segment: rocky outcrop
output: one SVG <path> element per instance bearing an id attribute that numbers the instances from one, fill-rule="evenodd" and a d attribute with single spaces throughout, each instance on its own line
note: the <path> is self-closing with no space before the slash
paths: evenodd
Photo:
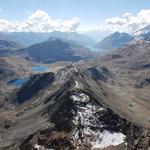
<path id="1" fill-rule="evenodd" d="M 142 87 L 150 85 L 150 77 L 144 78 L 144 77 L 140 79 L 136 81 L 136 82 L 135 86 L 139 88 L 143 88 Z"/>
<path id="2" fill-rule="evenodd" d="M 113 77 L 113 73 L 105 67 L 102 67 L 96 66 L 89 69 L 89 70 L 91 73 L 93 79 L 98 80 L 106 81 L 109 79 L 107 78 L 112 78 Z"/>
<path id="3" fill-rule="evenodd" d="M 49 72 L 51 73 L 38 74 L 31 76 L 31 77 L 27 82 L 27 83 L 22 86 L 17 92 L 15 98 L 17 103 L 21 104 L 25 102 L 27 100 L 28 100 L 38 93 L 40 90 L 44 90 L 44 88 L 45 88 L 54 82 L 55 78 L 54 73 Z"/>
<path id="4" fill-rule="evenodd" d="M 127 131 L 127 140 L 128 146 L 127 144 L 128 150 L 149 150 L 150 148 L 150 129 L 146 129 L 138 127 L 131 125 L 130 125 Z"/>

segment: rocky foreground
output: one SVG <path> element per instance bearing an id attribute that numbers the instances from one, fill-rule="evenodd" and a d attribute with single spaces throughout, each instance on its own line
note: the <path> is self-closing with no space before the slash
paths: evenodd
<path id="1" fill-rule="evenodd" d="M 1 125 L 0 149 L 23 150 L 46 150 L 50 149 L 59 150 L 82 150 L 97 150 L 102 149 L 111 150 L 115 149 L 126 150 L 148 150 L 150 143 L 150 131 L 148 127 L 148 123 L 145 125 L 138 121 L 139 118 L 133 112 L 133 118 L 128 115 L 125 111 L 120 109 L 122 106 L 117 102 L 118 98 L 114 93 L 113 89 L 110 89 L 110 85 L 112 86 L 117 84 L 116 81 L 117 76 L 115 74 L 105 67 L 99 66 L 90 66 L 83 70 L 78 63 L 77 65 L 72 64 L 61 69 L 54 73 L 50 72 L 46 73 L 33 75 L 21 88 L 14 90 L 12 94 L 8 95 L 5 98 L 6 111 L 1 113 Z M 111 102 L 112 97 L 116 102 L 117 110 Z M 127 105 L 129 109 L 134 106 Z"/>

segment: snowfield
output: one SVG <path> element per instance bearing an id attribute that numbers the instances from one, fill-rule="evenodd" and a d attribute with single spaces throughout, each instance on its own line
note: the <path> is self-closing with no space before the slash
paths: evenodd
<path id="1" fill-rule="evenodd" d="M 78 111 L 73 114 L 76 114 L 73 120 L 73 122 L 76 126 L 76 128 L 73 134 L 73 140 L 75 144 L 77 140 L 78 142 L 78 145 L 74 145 L 79 149 L 80 149 L 79 145 L 81 145 L 84 143 L 89 143 L 92 145 L 92 149 L 99 148 L 105 148 L 112 145 L 115 146 L 120 144 L 124 142 L 125 138 L 125 135 L 119 132 L 119 133 L 114 132 L 114 133 L 109 132 L 111 131 L 103 130 L 102 132 L 101 128 L 104 126 L 102 125 L 97 124 L 98 120 L 98 117 L 95 116 L 96 111 L 100 112 L 104 111 L 104 108 L 100 107 L 90 103 L 90 99 L 89 96 L 83 93 L 82 93 L 78 95 L 72 95 L 71 98 L 73 99 L 77 106 L 76 105 L 77 110 Z M 94 129 L 92 128 L 93 126 L 94 128 Z"/>
<path id="2" fill-rule="evenodd" d="M 95 140 L 97 141 L 92 142 L 93 147 L 91 148 L 103 148 L 107 147 L 111 145 L 115 146 L 120 144 L 124 142 L 125 136 L 124 134 L 120 133 L 111 133 L 107 131 L 103 131 L 105 132 L 99 133 L 95 135 L 97 139 Z"/>

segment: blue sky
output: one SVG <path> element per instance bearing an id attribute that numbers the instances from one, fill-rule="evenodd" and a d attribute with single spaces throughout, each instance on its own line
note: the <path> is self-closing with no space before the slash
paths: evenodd
<path id="1" fill-rule="evenodd" d="M 4 11 L 6 19 L 10 19 L 12 20 L 17 19 L 22 20 L 26 17 L 26 13 L 28 12 L 32 12 L 38 9 L 41 9 L 45 11 L 53 18 L 68 19 L 73 17 L 77 17 L 80 18 L 83 23 L 92 24 L 98 24 L 96 23 L 102 22 L 107 18 L 113 17 L 115 16 L 119 16 L 127 12 L 130 12 L 134 14 L 141 10 L 142 9 L 146 9 L 150 8 L 150 1 L 148 0 L 0 0 L 0 8 Z"/>
<path id="2" fill-rule="evenodd" d="M 98 26 L 99 24 L 103 24 L 107 18 L 112 18 L 118 16 L 118 17 L 122 17 L 125 13 L 129 12 L 133 15 L 135 15 L 143 9 L 150 9 L 150 1 L 148 0 L 0 0 L 0 9 L 2 10 L 0 13 L 0 19 L 25 21 L 24 20 L 28 17 L 26 16 L 38 10 L 42 10 L 46 12 L 52 19 L 63 19 L 61 20 L 70 19 L 76 17 L 80 19 L 80 25 L 81 27 L 88 26 Z"/>

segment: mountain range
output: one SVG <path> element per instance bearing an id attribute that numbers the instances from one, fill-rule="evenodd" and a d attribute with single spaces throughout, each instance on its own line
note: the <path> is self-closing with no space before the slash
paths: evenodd
<path id="1" fill-rule="evenodd" d="M 120 48 L 126 44 L 134 40 L 134 36 L 133 38 L 130 34 L 124 33 L 123 33 L 116 32 L 104 38 L 103 40 L 96 44 L 96 47 L 102 49 L 111 50 Z"/>
<path id="2" fill-rule="evenodd" d="M 61 150 L 122 150 L 148 150 L 150 138 L 150 104 L 150 97 L 149 93 L 150 89 L 150 43 L 149 38 L 140 38 L 136 39 L 135 36 L 124 33 L 116 32 L 103 40 L 103 48 L 111 50 L 108 54 L 101 56 L 90 51 L 81 41 L 77 41 L 61 34 L 61 37 L 50 36 L 42 41 L 35 44 L 29 45 L 18 49 L 17 47 L 5 56 L 0 56 L 0 112 L 0 149 L 13 150 L 44 150 L 48 149 Z M 10 81 L 22 78 L 28 79 L 22 85 L 18 87 L 7 84 Z M 10 47 L 13 49 L 13 41 L 5 37 L 6 44 L 1 43 L 1 47 Z M 47 67 L 47 71 L 34 72 L 31 67 L 43 67 Z"/>
<path id="3" fill-rule="evenodd" d="M 96 45 L 97 48 L 102 49 L 108 50 L 112 50 L 120 48 L 125 45 L 128 44 L 133 41 L 136 40 L 136 41 L 139 40 L 148 39 L 146 40 L 150 39 L 150 27 L 149 25 L 131 34 L 125 33 L 116 32 L 111 34 L 107 36 L 98 43 Z"/>
<path id="4" fill-rule="evenodd" d="M 75 42 L 70 41 L 56 38 L 50 38 L 50 39 L 45 41 L 41 43 L 36 44 L 23 49 L 21 49 L 15 52 L 15 53 L 23 55 L 28 56 L 33 59 L 33 60 L 38 62 L 49 63 L 59 61 L 77 61 L 86 59 L 90 58 L 94 58 L 94 53 L 93 53 L 87 48 L 75 43 Z"/>
<path id="5" fill-rule="evenodd" d="M 96 44 L 96 41 L 91 38 L 88 36 L 87 35 L 74 32 L 64 32 L 54 31 L 52 32 L 41 33 L 31 32 L 9 32 L 5 33 L 1 32 L 1 36 L 4 38 L 9 39 L 15 42 L 19 43 L 24 46 L 26 47 L 29 46 L 42 42 L 43 42 L 51 37 L 59 38 L 63 39 L 72 40 L 78 43 L 78 44 L 85 45 L 83 46 L 88 45 L 92 45 Z"/>

